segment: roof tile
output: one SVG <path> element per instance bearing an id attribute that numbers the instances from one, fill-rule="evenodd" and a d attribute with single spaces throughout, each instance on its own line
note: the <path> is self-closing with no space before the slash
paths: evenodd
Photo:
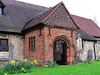
<path id="1" fill-rule="evenodd" d="M 96 41 L 99 40 L 95 38 L 85 32 L 81 29 L 78 29 L 77 31 L 77 35 L 80 34 L 82 39 L 85 40 L 92 41 Z"/>
<path id="2" fill-rule="evenodd" d="M 87 33 L 92 36 L 99 37 L 100 37 L 100 28 L 90 19 L 88 19 L 81 17 L 73 15 L 72 16 L 72 17 L 79 28 L 83 30 Z"/>
<path id="3" fill-rule="evenodd" d="M 44 11 L 36 16 L 31 20 L 24 26 L 23 30 L 25 30 L 34 26 L 38 24 L 38 23 L 42 23 L 46 25 L 50 25 L 62 27 L 73 28 L 77 29 L 77 27 L 73 21 L 68 11 L 65 10 L 67 10 L 64 6 L 63 2 L 60 2 L 60 3 L 53 7 L 48 9 L 45 11 Z"/>
<path id="4" fill-rule="evenodd" d="M 0 16 L 0 31 L 12 32 L 16 32 L 21 33 L 21 31 L 23 27 L 26 23 L 28 21 L 34 17 L 36 15 L 40 13 L 46 9 L 48 8 L 40 6 L 39 6 L 32 4 L 30 4 L 18 1 L 10 0 L 2 0 L 2 1 L 6 7 L 5 7 L 4 11 L 4 15 Z"/>

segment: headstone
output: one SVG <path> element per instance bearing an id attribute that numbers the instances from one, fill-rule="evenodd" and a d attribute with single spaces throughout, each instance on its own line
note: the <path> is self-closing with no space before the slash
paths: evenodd
<path id="1" fill-rule="evenodd" d="M 14 46 L 12 42 L 10 42 L 9 49 L 9 63 L 12 63 L 10 62 L 14 60 Z"/>
<path id="2" fill-rule="evenodd" d="M 85 59 L 83 50 L 81 50 L 80 53 L 80 59 L 83 63 Z"/>
<path id="3" fill-rule="evenodd" d="M 93 59 L 93 50 L 89 49 L 91 50 L 88 50 L 87 55 L 87 60 L 90 61 Z"/>

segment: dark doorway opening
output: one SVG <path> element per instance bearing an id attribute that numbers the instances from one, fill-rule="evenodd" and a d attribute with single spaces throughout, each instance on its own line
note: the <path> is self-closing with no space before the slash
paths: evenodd
<path id="1" fill-rule="evenodd" d="M 67 55 L 66 50 L 67 46 L 65 41 L 61 40 L 58 40 L 54 42 L 53 47 L 54 45 L 53 51 L 54 61 L 56 61 L 58 65 L 66 65 L 67 63 L 67 58 L 66 53 Z"/>

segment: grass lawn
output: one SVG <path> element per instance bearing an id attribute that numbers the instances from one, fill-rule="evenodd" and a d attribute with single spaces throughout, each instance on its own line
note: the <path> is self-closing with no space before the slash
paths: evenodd
<path id="1" fill-rule="evenodd" d="M 32 69 L 34 71 L 30 73 L 26 73 L 14 74 L 7 74 L 10 75 L 100 75 L 100 63 L 99 65 L 100 61 L 95 61 L 97 62 L 91 62 L 94 64 L 88 64 L 76 65 L 72 65 L 60 66 L 52 68 L 44 67 L 36 67 Z M 2 71 L 2 67 L 0 70 L 1 71 Z"/>

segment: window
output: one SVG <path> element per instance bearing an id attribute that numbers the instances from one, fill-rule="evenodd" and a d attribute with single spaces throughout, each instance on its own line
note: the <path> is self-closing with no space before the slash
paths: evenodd
<path id="1" fill-rule="evenodd" d="M 2 9 L 1 7 L 0 9 L 0 15 L 2 15 L 3 14 Z"/>
<path id="2" fill-rule="evenodd" d="M 34 52 L 35 50 L 35 35 L 34 37 Z"/>
<path id="3" fill-rule="evenodd" d="M 8 39 L 0 39 L 0 51 L 8 51 Z"/>
<path id="4" fill-rule="evenodd" d="M 82 41 L 82 49 L 84 49 L 84 41 Z"/>
<path id="5" fill-rule="evenodd" d="M 50 32 L 50 27 L 49 30 L 49 35 L 51 35 Z"/>
<path id="6" fill-rule="evenodd" d="M 40 27 L 39 31 L 40 29 L 40 35 L 38 36 L 42 36 L 41 29 Z"/>
<path id="7" fill-rule="evenodd" d="M 33 50 L 33 37 L 31 37 L 31 50 Z"/>
<path id="8" fill-rule="evenodd" d="M 29 52 L 30 50 L 30 36 L 29 38 Z"/>
<path id="9" fill-rule="evenodd" d="M 35 36 L 33 37 L 29 37 L 29 51 L 35 51 Z"/>
<path id="10" fill-rule="evenodd" d="M 73 31 L 71 31 L 71 37 L 73 37 Z"/>
<path id="11" fill-rule="evenodd" d="M 49 34 L 48 35 L 48 36 L 51 35 L 50 30 L 52 28 L 48 27 Z"/>

